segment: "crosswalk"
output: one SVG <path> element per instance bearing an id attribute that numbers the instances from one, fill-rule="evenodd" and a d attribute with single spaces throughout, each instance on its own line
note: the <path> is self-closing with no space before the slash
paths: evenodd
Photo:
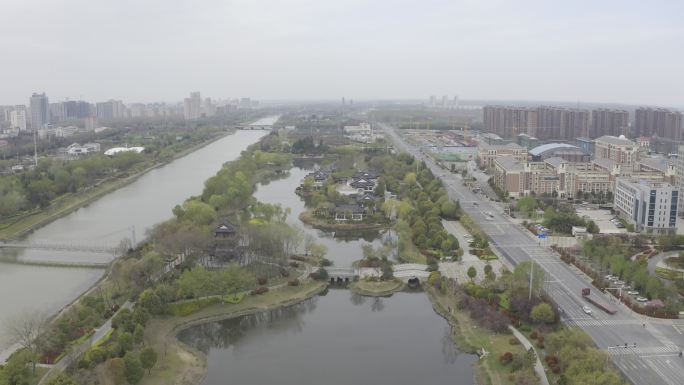
<path id="1" fill-rule="evenodd" d="M 639 347 L 635 348 L 634 345 L 629 345 L 629 343 L 627 348 L 621 346 L 613 347 L 608 348 L 608 353 L 612 356 L 636 355 L 641 356 L 670 355 L 678 355 L 680 351 L 681 351 L 679 347 L 673 344 L 661 345 L 662 346 Z"/>
<path id="2" fill-rule="evenodd" d="M 572 326 L 587 327 L 615 326 L 634 325 L 641 325 L 641 322 L 639 320 L 629 319 L 603 319 L 583 318 L 581 319 L 569 319 L 565 320 L 567 324 Z"/>

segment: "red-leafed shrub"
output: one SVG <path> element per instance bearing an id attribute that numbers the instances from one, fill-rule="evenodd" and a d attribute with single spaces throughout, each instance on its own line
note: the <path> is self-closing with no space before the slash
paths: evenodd
<path id="1" fill-rule="evenodd" d="M 298 279 L 296 278 L 289 280 L 288 283 L 289 286 L 299 286 L 300 283 Z"/>
<path id="2" fill-rule="evenodd" d="M 262 276 L 262 277 L 257 278 L 257 283 L 260 285 L 264 285 L 266 284 L 268 280 L 267 278 Z"/>
<path id="3" fill-rule="evenodd" d="M 268 287 L 262 286 L 252 290 L 250 293 L 252 295 L 260 295 L 265 293 L 269 291 Z"/>

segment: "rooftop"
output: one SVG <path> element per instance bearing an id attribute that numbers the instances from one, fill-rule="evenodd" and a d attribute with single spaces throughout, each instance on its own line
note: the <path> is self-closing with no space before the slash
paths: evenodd
<path id="1" fill-rule="evenodd" d="M 506 156 L 504 157 L 500 157 L 495 159 L 495 163 L 507 171 L 522 171 L 524 168 L 522 163 L 518 161 L 514 158 L 510 156 Z"/>
<path id="2" fill-rule="evenodd" d="M 621 135 L 620 137 L 610 136 L 606 135 L 598 138 L 594 141 L 599 142 L 603 142 L 616 145 L 635 145 L 635 143 Z"/>
<path id="3" fill-rule="evenodd" d="M 541 145 L 530 150 L 529 151 L 530 155 L 534 156 L 538 156 L 546 152 L 551 150 L 563 148 L 570 149 L 570 148 L 579 150 L 579 147 L 565 143 L 549 143 L 547 144 Z"/>

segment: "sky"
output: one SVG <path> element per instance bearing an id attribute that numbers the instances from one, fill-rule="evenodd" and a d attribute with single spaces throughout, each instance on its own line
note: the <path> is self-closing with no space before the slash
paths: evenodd
<path id="1" fill-rule="evenodd" d="M 0 25 L 0 104 L 27 104 L 31 92 L 47 92 L 51 102 L 79 98 L 95 102 L 113 98 L 131 102 L 178 101 L 194 90 L 213 98 L 250 97 L 263 100 L 370 99 L 426 99 L 431 95 L 458 95 L 460 99 L 575 101 L 684 106 L 684 25 L 681 21 L 684 1 L 581 0 L 563 1 L 413 0 L 76 0 L 4 0 Z"/>

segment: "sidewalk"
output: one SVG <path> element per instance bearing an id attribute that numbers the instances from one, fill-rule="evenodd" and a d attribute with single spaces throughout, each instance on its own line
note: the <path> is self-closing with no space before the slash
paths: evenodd
<path id="1" fill-rule="evenodd" d="M 509 329 L 513 332 L 514 336 L 522 343 L 526 350 L 532 348 L 535 353 L 536 361 L 534 367 L 535 372 L 540 381 L 541 385 L 549 385 L 548 379 L 546 373 L 539 357 L 536 351 L 533 347 L 531 343 L 526 336 L 521 333 L 515 328 L 509 324 Z"/>

